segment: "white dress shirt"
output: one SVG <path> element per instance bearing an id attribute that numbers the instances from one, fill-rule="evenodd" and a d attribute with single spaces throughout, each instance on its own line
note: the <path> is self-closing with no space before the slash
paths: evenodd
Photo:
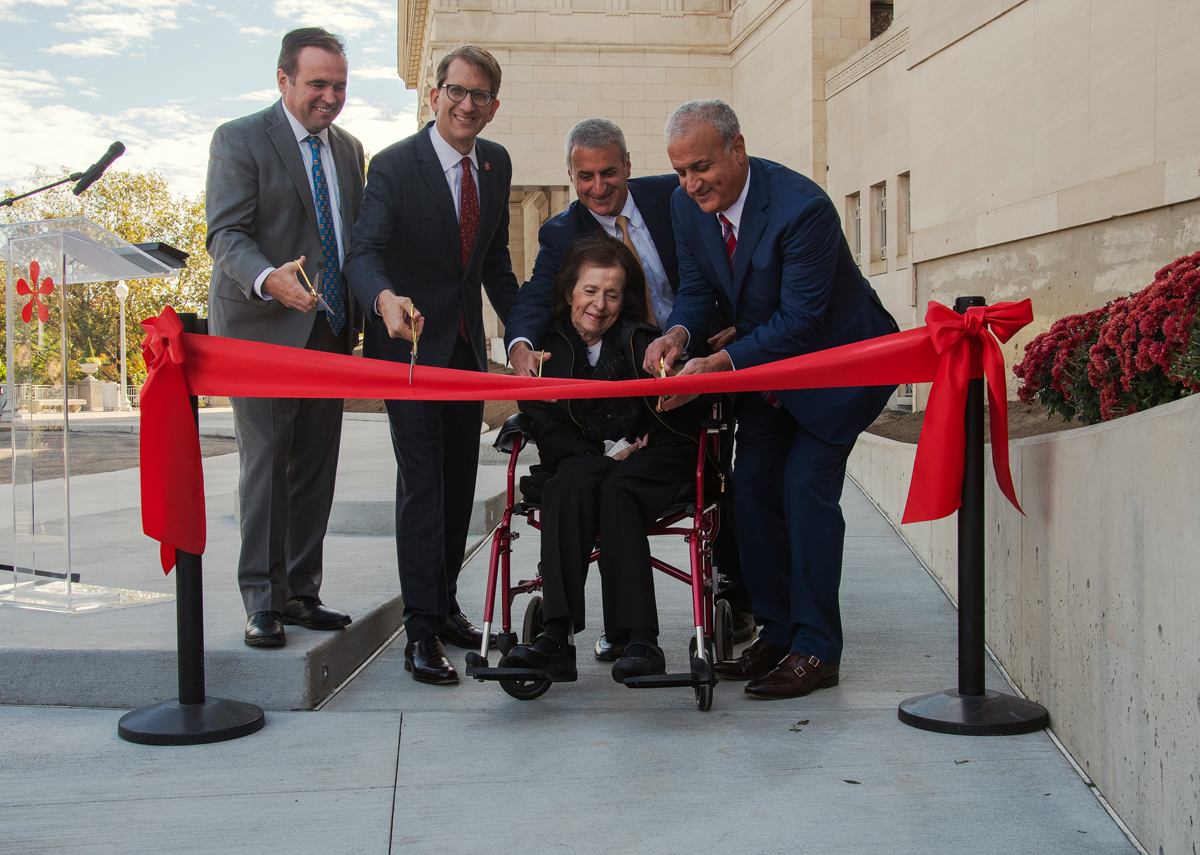
<path id="1" fill-rule="evenodd" d="M 474 180 L 477 196 L 479 192 L 479 178 L 477 154 L 474 142 L 469 153 L 465 156 L 444 140 L 435 123 L 428 130 L 436 154 L 443 169 L 453 198 L 456 215 L 461 221 L 461 206 L 462 160 L 464 156 L 470 158 L 472 178 Z"/>
<path id="2" fill-rule="evenodd" d="M 324 129 L 315 135 L 320 141 L 321 159 L 322 167 L 328 187 L 339 260 L 339 266 L 344 261 L 345 249 L 343 238 L 343 228 L 338 181 L 334 159 L 329 144 L 328 129 Z M 310 143 L 304 141 L 310 134 L 290 112 L 284 104 L 284 112 L 298 144 L 309 186 L 315 203 L 315 182 L 312 174 L 313 156 Z M 260 297 L 266 300 L 273 299 L 261 291 L 262 284 L 275 267 L 267 267 L 259 274 L 254 283 L 254 291 Z"/>
<path id="3" fill-rule="evenodd" d="M 750 173 L 748 169 L 745 183 L 737 200 L 725 211 L 714 214 L 718 221 L 718 226 L 724 236 L 724 228 L 720 221 L 721 213 L 730 222 L 736 242 L 740 231 L 740 221 L 750 185 Z M 688 338 L 685 350 L 690 349 L 690 333 L 680 325 L 678 328 L 683 329 Z M 728 356 L 732 366 L 732 358 Z"/>

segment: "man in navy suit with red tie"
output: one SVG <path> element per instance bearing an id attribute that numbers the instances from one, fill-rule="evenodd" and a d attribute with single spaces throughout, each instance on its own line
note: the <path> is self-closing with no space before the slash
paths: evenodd
<path id="1" fill-rule="evenodd" d="M 777 163 L 748 156 L 735 113 L 724 101 L 693 101 L 679 107 L 666 124 L 667 151 L 682 184 L 671 199 L 681 280 L 666 334 L 649 346 L 646 369 L 657 368 L 661 356 L 670 367 L 704 329 L 715 296 L 723 296 L 733 307 L 737 338 L 712 356 L 688 360 L 680 373 L 686 374 L 747 368 L 890 333 L 898 328 L 854 262 L 832 202 L 815 182 Z M 840 499 L 848 457 L 858 435 L 881 412 L 893 387 L 861 387 L 740 393 L 733 407 L 737 424 L 734 490 L 745 579 L 762 632 L 736 660 L 717 664 L 717 672 L 727 679 L 746 679 L 745 692 L 764 699 L 792 698 L 838 684 L 842 641 L 839 596 L 844 530 Z M 692 396 L 677 396 L 663 406 L 670 408 L 684 404 Z"/>
<path id="2" fill-rule="evenodd" d="M 487 371 L 482 314 L 482 289 L 503 322 L 507 320 L 518 285 L 512 271 L 508 248 L 511 161 L 503 146 L 477 137 L 497 112 L 501 67 L 488 51 L 468 45 L 449 52 L 440 62 L 428 102 L 436 118 L 412 136 L 381 151 L 372 160 L 354 241 L 345 264 L 346 275 L 367 316 L 364 356 L 409 364 L 414 335 L 419 340 L 417 372 L 422 366 Z M 463 615 L 455 597 L 473 505 L 483 407 L 479 401 L 386 401 L 397 465 L 396 538 L 406 632 L 405 666 L 418 682 L 456 684 L 459 675 L 444 654 L 443 642 L 478 651 L 483 636 Z"/>

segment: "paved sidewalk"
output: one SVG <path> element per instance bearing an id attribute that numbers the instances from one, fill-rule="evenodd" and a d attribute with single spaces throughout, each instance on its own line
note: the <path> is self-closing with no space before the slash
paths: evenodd
<path id="1" fill-rule="evenodd" d="M 950 737 L 915 730 L 898 723 L 895 706 L 906 696 L 952 687 L 956 681 L 955 611 L 896 534 L 850 481 L 843 500 L 849 528 L 842 596 L 847 643 L 840 686 L 794 701 L 754 702 L 734 683 L 720 684 L 710 713 L 697 712 L 690 689 L 634 691 L 618 686 L 590 654 L 599 623 L 578 635 L 581 678 L 529 703 L 512 700 L 495 684 L 467 680 L 455 688 L 416 685 L 402 670 L 403 634 L 317 712 L 268 713 L 266 729 L 242 740 L 209 746 L 162 748 L 126 744 L 115 735 L 121 711 L 39 707 L 0 707 L 5 744 L 0 770 L 0 853 L 225 852 L 437 853 L 456 852 L 689 853 L 714 851 L 848 853 L 1132 853 L 1134 849 L 1045 733 L 1003 738 Z M 669 668 L 684 668 L 691 610 L 686 587 L 660 576 L 659 607 Z M 483 550 L 461 575 L 460 598 L 470 618 L 480 620 L 487 558 Z M 534 573 L 538 534 L 519 522 L 513 569 L 518 579 Z M 659 547 L 668 560 L 683 560 L 684 544 L 677 537 Z M 599 617 L 598 578 L 593 572 L 588 595 L 594 617 Z M 989 668 L 989 687 L 1005 689 L 1000 673 Z M 519 625 L 525 598 L 518 598 L 514 618 Z"/>

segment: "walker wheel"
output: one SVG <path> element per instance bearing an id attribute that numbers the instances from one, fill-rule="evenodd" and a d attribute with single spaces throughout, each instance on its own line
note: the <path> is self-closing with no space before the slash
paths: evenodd
<path id="1" fill-rule="evenodd" d="M 716 662 L 726 661 L 734 658 L 733 624 L 733 611 L 727 600 L 721 599 L 716 602 L 714 609 L 714 641 Z"/>
<path id="2" fill-rule="evenodd" d="M 544 629 L 543 608 L 543 600 L 541 596 L 535 595 L 529 600 L 525 613 L 522 631 L 522 643 L 531 644 Z"/>

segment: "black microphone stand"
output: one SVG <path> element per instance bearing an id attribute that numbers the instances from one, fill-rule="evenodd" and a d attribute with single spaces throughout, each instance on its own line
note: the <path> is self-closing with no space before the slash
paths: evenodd
<path id="1" fill-rule="evenodd" d="M 15 202 L 19 200 L 72 181 L 78 181 L 83 177 L 85 173 L 81 172 L 71 174 L 66 178 L 19 195 L 0 200 L 0 207 L 12 207 Z"/>

